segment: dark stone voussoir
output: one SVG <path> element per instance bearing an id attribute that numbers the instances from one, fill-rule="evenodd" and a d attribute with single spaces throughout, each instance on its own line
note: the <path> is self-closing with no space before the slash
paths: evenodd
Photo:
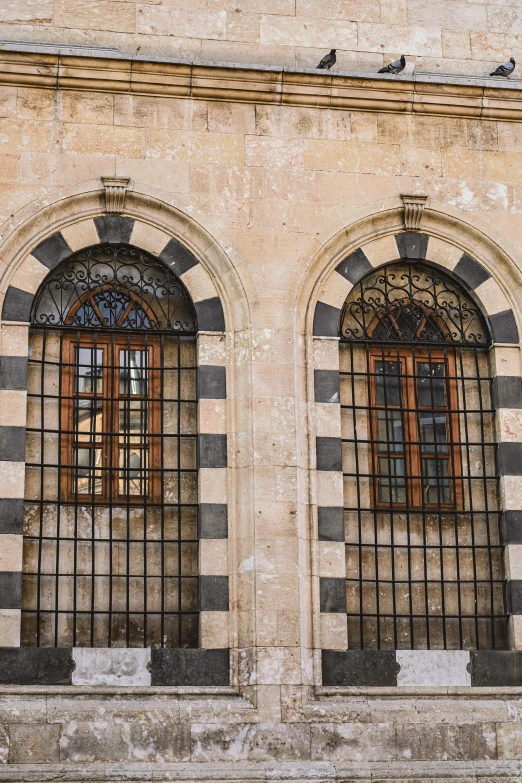
<path id="1" fill-rule="evenodd" d="M 344 517 L 344 511 L 343 507 L 318 507 L 318 536 L 320 541 L 327 541 L 344 542 L 345 538 Z"/>
<path id="2" fill-rule="evenodd" d="M 453 274 L 465 283 L 471 290 L 475 289 L 489 278 L 490 274 L 472 257 L 464 253 L 459 261 L 453 270 Z"/>
<path id="3" fill-rule="evenodd" d="M 203 433 L 199 435 L 199 468 L 223 468 L 227 467 L 227 438 L 226 434 L 207 434 Z"/>
<path id="4" fill-rule="evenodd" d="M 320 577 L 320 611 L 323 613 L 346 613 L 346 580 L 343 578 L 329 577 Z"/>
<path id="5" fill-rule="evenodd" d="M 0 534 L 10 534 L 21 535 L 23 531 L 24 503 L 23 499 L 15 499 L 9 498 L 7 499 L 0 499 Z"/>
<path id="6" fill-rule="evenodd" d="M 497 459 L 499 475 L 504 476 L 515 476 L 522 475 L 522 443 L 510 442 L 503 442 L 498 444 Z"/>
<path id="7" fill-rule="evenodd" d="M 22 576 L 21 572 L 15 571 L 5 571 L 0 573 L 0 609 L 20 609 L 21 605 L 21 590 Z"/>
<path id="8" fill-rule="evenodd" d="M 151 686 L 229 686 L 230 678 L 229 649 L 207 649 L 162 648 L 151 649 Z"/>
<path id="9" fill-rule="evenodd" d="M 429 239 L 428 235 L 418 232 L 403 232 L 395 236 L 399 257 L 413 260 L 417 259 L 426 260 L 427 254 Z"/>
<path id="10" fill-rule="evenodd" d="M 226 539 L 228 536 L 228 509 L 227 504 L 201 503 L 198 508 L 198 532 L 199 538 L 206 539 Z"/>
<path id="11" fill-rule="evenodd" d="M 492 405 L 495 410 L 500 408 L 517 409 L 522 409 L 522 377 L 518 376 L 494 376 L 492 386 Z"/>
<path id="12" fill-rule="evenodd" d="M 166 265 L 179 277 L 199 263 L 195 256 L 181 243 L 173 237 L 159 255 L 160 260 Z"/>
<path id="13" fill-rule="evenodd" d="M 512 310 L 507 310 L 489 316 L 489 320 L 492 332 L 493 340 L 495 344 L 518 344 L 519 340 L 518 330 Z"/>
<path id="14" fill-rule="evenodd" d="M 322 336 L 339 337 L 339 322 L 341 311 L 340 309 L 331 305 L 319 301 L 316 305 L 314 316 L 313 331 L 313 336 Z"/>
<path id="15" fill-rule="evenodd" d="M 27 357 L 21 356 L 2 356 L 0 359 L 0 390 L 27 390 L 27 379 L 28 361 Z"/>
<path id="16" fill-rule="evenodd" d="M 217 296 L 194 303 L 197 317 L 198 329 L 202 331 L 221 332 L 225 330 L 225 319 L 221 300 Z"/>
<path id="17" fill-rule="evenodd" d="M 56 232 L 52 236 L 40 243 L 37 247 L 32 250 L 32 255 L 46 267 L 52 269 L 62 261 L 69 257 L 73 252 L 60 232 Z"/>
<path id="18" fill-rule="evenodd" d="M 502 512 L 501 522 L 502 545 L 515 544 L 522 544 L 522 510 L 512 510 Z"/>
<path id="19" fill-rule="evenodd" d="M 133 218 L 114 215 L 107 215 L 94 218 L 94 221 L 100 242 L 114 244 L 120 243 L 129 244 L 135 222 Z"/>
<path id="20" fill-rule="evenodd" d="M 522 686 L 522 651 L 500 650 L 471 650 L 470 657 L 471 685 L 477 687 L 501 687 Z"/>
<path id="21" fill-rule="evenodd" d="M 32 305 L 34 298 L 33 294 L 9 285 L 5 296 L 2 311 L 2 320 L 6 321 L 21 322 L 26 323 L 30 321 Z"/>
<path id="22" fill-rule="evenodd" d="M 317 470 L 324 471 L 336 471 L 338 472 L 342 470 L 342 442 L 341 438 L 331 437 L 316 437 L 316 446 Z"/>
<path id="23" fill-rule="evenodd" d="M 24 462 L 25 458 L 25 449 L 26 427 L 0 426 L 0 461 Z"/>
<path id="24" fill-rule="evenodd" d="M 347 257 L 336 267 L 336 271 L 354 285 L 374 269 L 373 268 L 362 249 L 359 248 Z"/>
<path id="25" fill-rule="evenodd" d="M 224 612 L 229 610 L 229 583 L 228 576 L 222 575 L 202 575 L 199 579 L 199 605 L 200 611 L 217 611 Z"/>

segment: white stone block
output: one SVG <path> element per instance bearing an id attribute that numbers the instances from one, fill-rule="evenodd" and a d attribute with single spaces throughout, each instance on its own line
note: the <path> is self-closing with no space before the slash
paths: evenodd
<path id="1" fill-rule="evenodd" d="M 72 674 L 72 685 L 126 686 L 151 686 L 151 675 L 147 668 L 151 658 L 151 649 L 128 649 L 114 648 L 110 649 L 90 648 L 73 648 L 73 657 L 76 667 Z"/>
<path id="2" fill-rule="evenodd" d="M 401 668 L 397 675 L 397 686 L 471 686 L 471 674 L 467 671 L 467 667 L 470 662 L 470 656 L 469 651 L 451 650 L 399 650 L 396 654 L 396 659 Z"/>

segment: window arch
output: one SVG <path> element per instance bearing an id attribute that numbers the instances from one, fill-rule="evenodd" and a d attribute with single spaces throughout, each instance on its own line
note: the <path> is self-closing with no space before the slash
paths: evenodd
<path id="1" fill-rule="evenodd" d="M 503 648 L 507 646 L 507 620 L 504 608 L 502 554 L 499 531 L 498 479 L 488 351 L 491 341 L 488 325 L 472 296 L 447 274 L 423 262 L 403 261 L 370 272 L 352 289 L 342 309 L 340 321 L 340 391 L 342 426 L 342 457 L 347 585 L 348 643 L 349 649 L 448 649 Z"/>
<path id="2" fill-rule="evenodd" d="M 147 253 L 129 245 L 105 243 L 79 251 L 60 264 L 46 277 L 33 302 L 30 337 L 22 621 L 23 645 L 109 647 L 196 647 L 198 643 L 197 429 L 196 344 L 197 321 L 193 304 L 183 284 L 165 265 Z"/>

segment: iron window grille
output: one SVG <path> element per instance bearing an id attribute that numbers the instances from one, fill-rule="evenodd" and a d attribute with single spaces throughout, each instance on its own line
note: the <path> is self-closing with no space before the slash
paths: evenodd
<path id="1" fill-rule="evenodd" d="M 22 644 L 42 646 L 143 647 L 198 646 L 198 605 L 196 319 L 192 302 L 181 281 L 155 258 L 131 246 L 104 244 L 83 250 L 57 266 L 47 277 L 34 300 L 30 336 L 22 617 Z"/>
<path id="2" fill-rule="evenodd" d="M 507 647 L 507 621 L 503 593 L 504 582 L 499 525 L 499 499 L 489 350 L 491 342 L 487 324 L 473 298 L 448 275 L 424 263 L 402 262 L 373 271 L 353 288 L 345 303 L 340 319 L 340 365 L 348 631 L 349 649 L 495 649 Z"/>

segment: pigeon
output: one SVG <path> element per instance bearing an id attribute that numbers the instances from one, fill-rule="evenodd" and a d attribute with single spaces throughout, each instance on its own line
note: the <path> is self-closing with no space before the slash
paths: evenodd
<path id="1" fill-rule="evenodd" d="M 513 72 L 515 68 L 516 62 L 515 64 L 515 60 L 512 56 L 508 62 L 497 67 L 496 70 L 491 73 L 490 76 L 498 76 L 509 77 Z"/>
<path id="2" fill-rule="evenodd" d="M 400 59 L 392 62 L 378 71 L 378 73 L 387 73 L 398 74 L 404 70 L 406 63 L 405 55 L 401 55 Z"/>
<path id="3" fill-rule="evenodd" d="M 332 49 L 329 54 L 325 55 L 320 62 L 317 67 L 317 69 L 326 69 L 330 70 L 330 69 L 336 62 L 336 49 Z"/>

